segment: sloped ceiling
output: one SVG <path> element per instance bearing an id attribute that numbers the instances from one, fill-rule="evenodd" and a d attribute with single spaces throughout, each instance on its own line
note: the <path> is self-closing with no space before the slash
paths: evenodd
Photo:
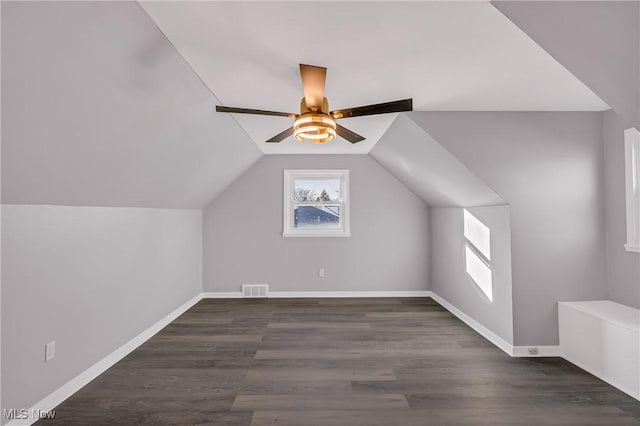
<path id="1" fill-rule="evenodd" d="M 201 208 L 263 154 L 230 116 L 215 113 L 213 106 L 219 103 L 137 4 L 128 2 L 2 2 L 2 203 L 183 208 Z"/>
<path id="2" fill-rule="evenodd" d="M 505 201 L 440 144 L 410 118 L 414 113 L 400 115 L 369 154 L 431 207 L 442 207 L 446 206 L 467 207 L 505 204 Z"/>
<path id="3" fill-rule="evenodd" d="M 304 63 L 329 67 L 326 94 L 333 109 L 414 97 L 414 110 L 606 110 L 608 106 L 488 2 L 141 2 L 142 6 L 224 105 L 292 112 L 297 112 L 302 91 L 297 64 Z M 344 125 L 367 137 L 366 141 L 352 145 L 340 139 L 322 146 L 297 143 L 291 138 L 279 144 L 264 144 L 265 140 L 292 125 L 289 118 L 236 115 L 238 121 L 264 153 L 367 153 L 380 138 L 395 118 L 395 114 L 342 120 Z"/>
<path id="4" fill-rule="evenodd" d="M 592 191 L 597 190 L 601 172 L 601 115 L 595 112 L 413 112 L 411 116 L 412 121 L 465 166 L 476 176 L 488 185 L 508 203 L 529 203 L 528 208 L 534 207 L 529 214 L 536 214 L 535 204 L 543 200 L 550 205 L 563 200 L 579 201 L 595 209 L 598 204 L 597 197 Z"/>
<path id="5" fill-rule="evenodd" d="M 640 1 L 495 1 L 492 3 L 529 36 L 592 90 L 632 126 L 640 128 Z"/>
<path id="6" fill-rule="evenodd" d="M 416 128 L 411 118 L 394 115 L 348 119 L 342 123 L 369 139 L 355 146 L 340 140 L 325 145 L 297 144 L 292 141 L 266 146 L 262 141 L 291 124 L 274 117 L 233 116 L 214 112 L 214 105 L 223 104 L 294 111 L 302 95 L 297 66 L 301 62 L 328 66 L 327 95 L 334 107 L 359 105 L 412 96 L 416 110 L 605 110 L 607 105 L 493 6 L 485 2 L 362 2 L 328 3 L 168 2 L 138 3 L 126 2 L 2 2 L 2 203 L 188 208 L 202 208 L 264 153 L 368 153 L 380 138 L 392 140 L 403 134 L 437 149 L 429 135 Z M 393 161 L 410 160 L 419 178 L 408 176 L 404 181 L 431 204 L 476 205 L 500 203 L 500 198 L 487 187 L 472 197 L 464 188 L 450 188 L 448 199 L 433 188 L 420 189 L 418 181 L 427 179 L 415 159 L 422 158 L 429 165 L 429 153 L 422 152 L 414 158 L 384 144 L 371 154 L 401 177 Z M 326 26 L 318 37 L 303 34 L 299 26 L 309 15 Z M 471 189 L 479 184 L 468 180 Z"/>

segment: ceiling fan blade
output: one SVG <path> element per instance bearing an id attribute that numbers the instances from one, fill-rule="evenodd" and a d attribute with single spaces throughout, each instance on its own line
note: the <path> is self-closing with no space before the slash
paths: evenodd
<path id="1" fill-rule="evenodd" d="M 278 143 L 290 136 L 294 135 L 294 129 L 295 128 L 291 127 L 276 135 L 265 142 L 270 143 Z"/>
<path id="2" fill-rule="evenodd" d="M 234 113 L 253 114 L 257 115 L 278 116 L 285 117 L 296 118 L 297 115 L 293 113 L 271 111 L 252 109 L 232 107 L 216 106 L 216 111 L 219 112 Z"/>
<path id="3" fill-rule="evenodd" d="M 331 111 L 330 115 L 336 119 L 372 115 L 408 111 L 412 111 L 412 98 L 402 100 L 370 105 Z"/>
<path id="4" fill-rule="evenodd" d="M 336 133 L 340 136 L 348 141 L 353 144 L 357 143 L 366 139 L 362 136 L 338 124 L 336 124 Z"/>
<path id="5" fill-rule="evenodd" d="M 300 71 L 306 104 L 307 108 L 321 110 L 323 103 L 327 68 L 302 64 L 300 64 Z"/>

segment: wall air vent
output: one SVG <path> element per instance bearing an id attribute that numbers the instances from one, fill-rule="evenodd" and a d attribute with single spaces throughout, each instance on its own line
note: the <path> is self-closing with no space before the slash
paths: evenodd
<path id="1" fill-rule="evenodd" d="M 260 298 L 264 298 L 268 297 L 268 284 L 242 284 L 242 297 Z"/>

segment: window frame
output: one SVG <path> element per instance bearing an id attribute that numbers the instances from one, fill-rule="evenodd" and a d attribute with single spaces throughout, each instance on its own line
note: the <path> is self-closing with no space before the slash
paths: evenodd
<path id="1" fill-rule="evenodd" d="M 625 182 L 626 204 L 626 243 L 624 246 L 626 251 L 640 253 L 640 130 L 633 128 L 624 130 L 625 157 Z"/>
<path id="2" fill-rule="evenodd" d="M 349 180 L 349 169 L 284 169 L 283 208 L 283 237 L 350 237 Z M 339 179 L 340 183 L 340 200 L 328 202 L 322 201 L 297 201 L 293 199 L 296 179 Z M 334 205 L 338 205 L 340 210 L 339 223 L 338 227 L 314 228 L 295 228 L 294 216 L 296 206 L 311 206 Z"/>

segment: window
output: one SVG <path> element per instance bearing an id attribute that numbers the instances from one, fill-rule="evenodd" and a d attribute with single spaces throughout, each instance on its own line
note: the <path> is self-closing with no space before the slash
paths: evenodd
<path id="1" fill-rule="evenodd" d="M 465 261 L 465 269 L 467 273 L 473 281 L 489 300 L 493 302 L 493 274 L 491 261 L 490 238 L 490 228 L 488 227 L 468 211 L 465 208 L 463 212 L 464 217 Z"/>
<path id="2" fill-rule="evenodd" d="M 283 237 L 350 237 L 349 218 L 349 207 L 348 186 L 349 170 L 284 170 L 284 186 Z"/>
<path id="3" fill-rule="evenodd" d="M 626 210 L 627 242 L 624 247 L 627 251 L 640 252 L 640 130 L 633 128 L 625 130 L 625 173 L 626 195 Z"/>

